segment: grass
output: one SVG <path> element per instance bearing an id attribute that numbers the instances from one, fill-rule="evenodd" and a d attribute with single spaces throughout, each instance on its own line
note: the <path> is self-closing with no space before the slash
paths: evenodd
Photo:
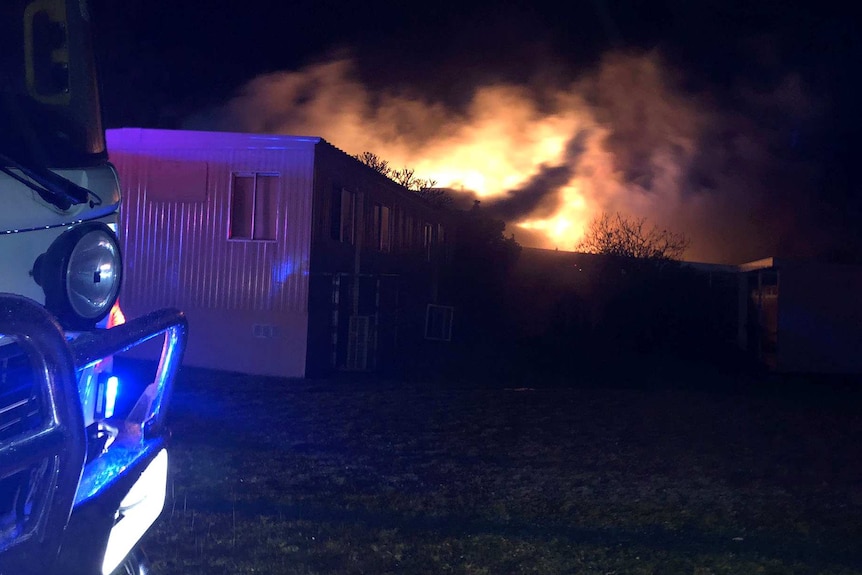
<path id="1" fill-rule="evenodd" d="M 616 375 L 614 382 L 597 379 L 544 386 L 521 381 L 425 383 L 342 378 L 330 381 L 285 380 L 183 369 L 171 409 L 172 440 L 169 500 L 162 516 L 144 541 L 155 572 L 163 575 L 226 574 L 446 573 L 473 574 L 584 573 L 589 574 L 862 573 L 862 394 L 850 385 L 764 380 L 684 368 L 663 380 L 661 374 Z"/>

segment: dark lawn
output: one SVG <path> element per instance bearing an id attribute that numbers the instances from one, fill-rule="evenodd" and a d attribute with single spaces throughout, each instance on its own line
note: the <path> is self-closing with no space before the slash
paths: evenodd
<path id="1" fill-rule="evenodd" d="M 862 383 L 777 380 L 715 373 L 704 367 L 683 366 L 660 370 L 653 367 L 622 372 L 605 380 L 595 375 L 564 382 L 514 376 L 490 382 L 409 383 L 362 378 L 325 381 L 292 381 L 184 369 L 171 406 L 173 437 L 169 499 L 161 519 L 146 538 L 146 550 L 160 575 L 224 574 L 461 573 L 481 574 L 560 573 L 783 573 L 862 573 Z"/>

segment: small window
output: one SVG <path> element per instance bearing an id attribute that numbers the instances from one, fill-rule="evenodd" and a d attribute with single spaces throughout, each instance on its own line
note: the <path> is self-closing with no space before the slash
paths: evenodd
<path id="1" fill-rule="evenodd" d="M 447 341 L 451 341 L 454 312 L 454 307 L 430 304 L 428 304 L 426 313 L 425 338 L 429 340 Z"/>
<path id="2" fill-rule="evenodd" d="M 369 237 L 376 249 L 383 252 L 387 252 L 391 251 L 391 209 L 387 206 L 379 204 L 374 204 L 372 210 L 372 219 L 370 233 Z"/>
<path id="3" fill-rule="evenodd" d="M 429 248 L 432 243 L 432 225 L 426 222 L 423 226 L 423 247 Z"/>
<path id="4" fill-rule="evenodd" d="M 409 215 L 406 215 L 403 220 L 404 224 L 404 236 L 403 234 L 404 242 L 404 247 L 409 250 L 413 249 L 414 245 L 414 229 L 415 225 L 413 216 Z"/>
<path id="5" fill-rule="evenodd" d="M 432 246 L 432 225 L 429 223 L 424 223 L 423 228 L 423 247 L 425 251 L 426 258 L 429 262 L 431 260 Z"/>
<path id="6" fill-rule="evenodd" d="M 231 203 L 230 226 L 229 238 L 234 239 L 257 240 L 275 240 L 278 208 L 278 176 L 270 174 L 233 174 Z"/>
<path id="7" fill-rule="evenodd" d="M 383 252 L 389 252 L 391 249 L 391 240 L 390 219 L 391 211 L 389 207 L 378 205 L 375 212 L 375 228 L 377 231 L 377 245 L 379 250 Z"/>
<path id="8" fill-rule="evenodd" d="M 343 189 L 340 192 L 340 205 L 339 230 L 338 241 L 353 244 L 355 236 L 355 194 L 349 190 Z"/>
<path id="9" fill-rule="evenodd" d="M 381 216 L 382 206 L 379 204 L 373 204 L 371 214 L 372 219 L 368 237 L 372 244 L 376 249 L 380 249 L 380 244 Z"/>

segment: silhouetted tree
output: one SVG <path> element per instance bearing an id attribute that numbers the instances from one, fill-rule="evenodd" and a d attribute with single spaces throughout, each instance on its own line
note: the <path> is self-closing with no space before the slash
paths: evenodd
<path id="1" fill-rule="evenodd" d="M 436 188 L 436 180 L 415 177 L 415 169 L 405 167 L 401 169 L 392 169 L 388 162 L 372 152 L 367 151 L 352 157 L 376 171 L 408 189 L 414 192 L 435 207 L 447 207 L 451 205 L 453 200 L 450 194 L 444 189 Z"/>
<path id="2" fill-rule="evenodd" d="M 431 187 L 427 187 L 416 191 L 417 194 L 434 207 L 438 208 L 451 207 L 454 202 L 450 193 L 444 189 Z"/>
<path id="3" fill-rule="evenodd" d="M 723 323 L 728 303 L 734 304 L 737 296 L 734 277 L 712 276 L 680 261 L 690 242 L 685 235 L 649 225 L 645 218 L 633 218 L 603 213 L 591 222 L 578 248 L 582 251 L 605 256 L 593 272 L 602 286 L 593 296 L 598 312 L 591 339 L 594 349 L 613 355 L 626 351 L 671 354 L 689 358 L 725 354 L 732 334 Z"/>
<path id="4" fill-rule="evenodd" d="M 617 213 L 613 216 L 607 213 L 603 213 L 591 221 L 577 249 L 584 252 L 644 260 L 665 261 L 680 259 L 690 244 L 690 240 L 683 234 L 656 227 L 658 226 L 647 227 L 645 218 L 630 218 Z"/>
<path id="5" fill-rule="evenodd" d="M 362 163 L 385 176 L 389 177 L 392 170 L 389 165 L 388 161 L 384 160 L 375 154 L 367 151 L 360 154 L 352 156 Z"/>
<path id="6" fill-rule="evenodd" d="M 428 188 L 432 188 L 436 185 L 436 181 L 431 179 L 416 178 L 414 169 L 405 167 L 399 170 L 392 170 L 389 177 L 406 188 L 415 191 L 420 191 Z"/>

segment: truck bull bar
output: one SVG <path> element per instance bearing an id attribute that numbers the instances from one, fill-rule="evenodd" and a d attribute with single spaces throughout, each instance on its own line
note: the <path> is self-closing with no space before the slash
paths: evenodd
<path id="1" fill-rule="evenodd" d="M 177 310 L 168 308 L 152 312 L 107 330 L 85 332 L 71 343 L 76 368 L 81 369 L 91 366 L 106 357 L 122 352 L 165 333 L 165 337 L 160 360 L 156 371 L 154 383 L 145 391 L 149 404 L 133 412 L 129 417 L 138 420 L 133 422 L 142 425 L 146 437 L 160 434 L 164 430 L 165 410 L 162 408 L 170 403 L 175 375 L 180 366 L 187 339 L 187 322 L 184 314 Z"/>

